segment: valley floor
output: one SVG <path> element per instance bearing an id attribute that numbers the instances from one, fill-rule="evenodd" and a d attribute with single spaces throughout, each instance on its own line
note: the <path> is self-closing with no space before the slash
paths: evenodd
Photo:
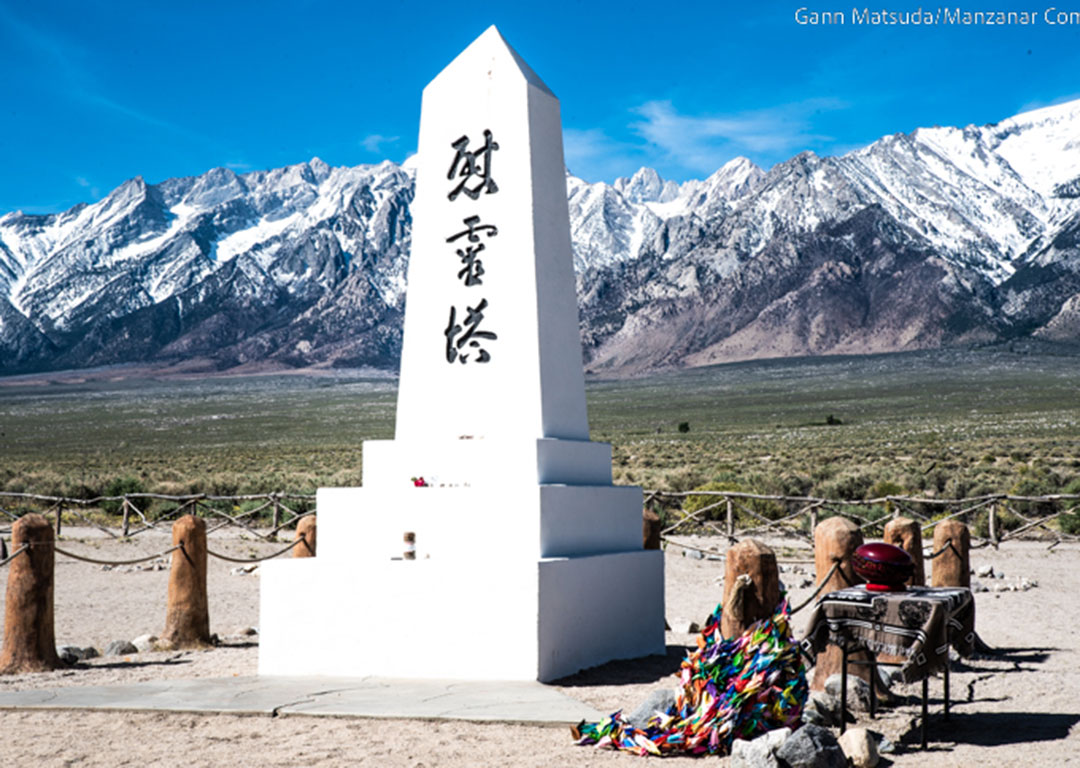
<path id="1" fill-rule="evenodd" d="M 641 765 L 642 758 L 575 746 L 567 729 L 479 723 L 291 717 L 273 718 L 161 713 L 0 711 L 5 762 L 46 766 L 376 765 L 381 766 L 578 766 Z M 870 722 L 863 716 L 860 722 L 884 733 L 901 747 L 890 759 L 899 767 L 1072 765 L 1080 752 L 1080 645 L 1069 609 L 1080 589 L 1080 547 L 1066 544 L 1048 553 L 1044 543 L 1015 542 L 973 553 L 973 566 L 991 565 L 1010 583 L 1021 578 L 1037 580 L 1039 586 L 1028 591 L 977 594 L 977 630 L 1000 654 L 956 663 L 952 677 L 953 719 L 943 723 L 933 701 L 930 751 L 915 751 L 918 685 L 895 689 L 904 701 Z M 211 629 L 224 638 L 224 645 L 211 651 L 139 654 L 97 659 L 58 672 L 0 678 L 0 690 L 13 690 L 256 674 L 258 640 L 237 635 L 238 630 L 258 624 L 258 575 L 232 575 L 232 564 L 211 560 L 209 578 Z M 56 624 L 59 643 L 98 646 L 163 629 L 168 570 L 111 570 L 58 557 L 56 572 Z M 678 663 L 695 636 L 668 632 L 669 656 L 609 664 L 560 681 L 560 690 L 604 711 L 635 707 L 653 688 L 675 686 Z M 684 557 L 675 545 L 666 552 L 666 615 L 674 628 L 685 620 L 702 621 L 721 596 L 722 561 Z M 68 528 L 63 547 L 102 558 L 131 558 L 166 548 L 166 535 L 150 534 L 129 545 L 105 539 L 95 532 Z M 212 548 L 237 556 L 265 553 L 277 547 L 223 530 L 213 535 Z M 811 591 L 797 585 L 814 574 L 809 563 L 788 563 L 782 573 L 796 605 Z M 482 642 L 514 642 L 500 634 L 496 611 L 489 626 L 476 628 Z M 722 541 L 702 538 L 695 545 L 722 550 Z M 794 618 L 795 631 L 802 632 L 808 609 Z M 932 697 L 940 694 L 940 679 L 931 684 Z M 7 568 L 0 570 L 0 588 L 6 583 Z"/>

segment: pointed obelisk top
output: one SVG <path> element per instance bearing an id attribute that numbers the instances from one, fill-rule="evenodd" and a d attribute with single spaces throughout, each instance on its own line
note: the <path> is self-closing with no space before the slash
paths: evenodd
<path id="1" fill-rule="evenodd" d="M 448 64 L 428 85 L 425 90 L 438 87 L 442 80 L 454 78 L 459 70 L 479 72 L 487 68 L 489 78 L 497 68 L 490 65 L 502 59 L 509 58 L 528 84 L 541 90 L 554 98 L 554 94 L 505 39 L 495 25 L 491 25 L 463 51 Z M 510 68 L 498 67 L 503 70 Z"/>
<path id="2" fill-rule="evenodd" d="M 479 438 L 517 440 L 545 438 L 588 440 L 581 347 L 570 235 L 558 100 L 492 26 L 464 50 L 424 89 L 418 152 L 414 221 L 408 277 L 396 435 L 398 440 Z"/>

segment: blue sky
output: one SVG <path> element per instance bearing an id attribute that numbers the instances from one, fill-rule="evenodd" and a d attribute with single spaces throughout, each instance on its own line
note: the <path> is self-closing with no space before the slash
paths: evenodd
<path id="1" fill-rule="evenodd" d="M 136 174 L 154 182 L 225 166 L 241 171 L 282 166 L 318 157 L 336 166 L 404 159 L 415 150 L 421 88 L 492 22 L 561 99 L 568 166 L 589 181 L 614 179 L 649 164 L 671 179 L 702 178 L 738 154 L 768 167 L 805 149 L 832 155 L 917 126 L 995 122 L 1023 110 L 1080 97 L 1080 24 L 1046 24 L 1044 6 L 983 3 L 970 10 L 1037 10 L 1038 22 L 1027 26 L 879 26 L 853 24 L 852 3 L 766 2 L 498 2 L 331 2 L 320 0 L 225 2 L 0 0 L 0 211 L 52 212 L 101 197 Z M 844 11 L 846 25 L 799 25 L 794 13 L 801 5 L 815 11 Z M 914 11 L 919 2 L 896 2 L 888 10 Z M 1059 9 L 1080 11 L 1080 3 L 1060 1 Z"/>

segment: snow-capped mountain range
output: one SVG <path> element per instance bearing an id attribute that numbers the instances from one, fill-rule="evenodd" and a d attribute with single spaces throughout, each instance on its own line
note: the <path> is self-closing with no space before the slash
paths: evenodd
<path id="1" fill-rule="evenodd" d="M 730 162 L 706 179 L 674 184 L 647 167 L 612 184 L 586 182 L 567 173 L 567 188 L 586 356 L 590 370 L 623 372 L 774 356 L 892 351 L 1030 337 L 1080 342 L 1080 100 L 979 127 L 921 129 L 891 136 L 839 157 L 819 157 L 807 151 L 765 172 L 743 157 Z M 180 362 L 212 368 L 263 364 L 397 367 L 411 226 L 412 170 L 390 163 L 333 169 L 316 158 L 309 163 L 239 175 L 223 168 L 150 186 L 141 177 L 128 181 L 99 202 L 51 215 L 12 213 L 0 217 L 0 374 L 126 362 Z"/>

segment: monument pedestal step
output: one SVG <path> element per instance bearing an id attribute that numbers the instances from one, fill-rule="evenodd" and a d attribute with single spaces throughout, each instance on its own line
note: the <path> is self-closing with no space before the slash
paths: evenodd
<path id="1" fill-rule="evenodd" d="M 663 552 L 641 550 L 592 556 L 527 560 L 503 556 L 366 562 L 362 559 L 345 562 L 320 557 L 270 562 L 262 566 L 259 675 L 363 676 L 371 675 L 413 678 L 505 679 L 550 681 L 603 662 L 664 653 Z"/>
<path id="2" fill-rule="evenodd" d="M 460 486 L 467 482 L 473 487 L 559 483 L 579 485 L 610 485 L 612 480 L 612 451 L 610 443 L 550 438 L 498 439 L 463 439 L 429 439 L 421 441 L 385 440 L 365 441 L 363 451 L 363 487 L 370 488 L 387 486 L 404 487 L 412 477 L 420 477 L 437 486 Z"/>
<path id="3" fill-rule="evenodd" d="M 567 557 L 633 551 L 642 549 L 642 492 L 639 487 L 613 486 L 536 485 L 526 486 L 435 488 L 319 488 L 317 495 L 320 558 L 351 562 L 386 561 L 403 554 L 403 534 L 415 533 L 417 559 L 488 559 L 509 556 L 533 560 L 548 557 Z"/>

